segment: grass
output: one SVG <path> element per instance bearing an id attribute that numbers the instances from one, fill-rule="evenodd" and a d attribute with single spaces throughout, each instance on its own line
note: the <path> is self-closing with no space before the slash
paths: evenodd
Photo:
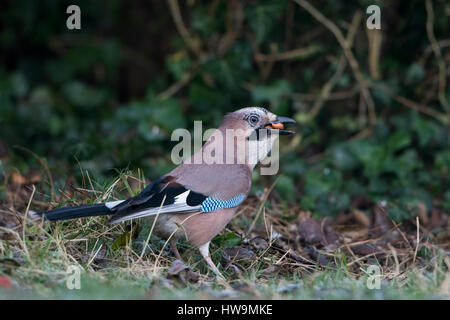
<path id="1" fill-rule="evenodd" d="M 226 230 L 214 239 L 211 249 L 213 259 L 226 276 L 226 281 L 218 281 L 201 258 L 197 250 L 184 242 L 180 243 L 181 253 L 189 269 L 171 273 L 170 267 L 174 259 L 169 249 L 164 247 L 165 241 L 149 235 L 151 227 L 143 221 L 131 224 L 107 225 L 105 216 L 55 223 L 27 219 L 29 208 L 45 209 L 49 201 L 37 200 L 45 197 L 30 187 L 15 189 L 6 186 L 14 195 L 15 203 L 0 209 L 0 217 L 15 216 L 16 225 L 0 226 L 0 276 L 12 280 L 12 287 L 0 287 L 0 299 L 33 299 L 38 298 L 79 299 L 304 299 L 450 299 L 450 259 L 447 252 L 432 242 L 437 236 L 420 233 L 419 243 L 413 248 L 408 240 L 401 244 L 392 245 L 388 241 L 382 256 L 374 255 L 363 256 L 354 254 L 350 249 L 348 241 L 333 247 L 318 248 L 319 254 L 327 258 L 325 265 L 305 254 L 302 246 L 298 247 L 293 243 L 292 228 L 297 222 L 289 217 L 283 206 L 268 200 L 266 194 L 248 199 Z M 134 194 L 145 186 L 139 177 L 123 173 L 108 185 L 99 185 L 86 176 L 88 188 L 69 188 L 57 191 L 52 205 L 91 203 L 101 200 L 120 199 Z M 80 267 L 80 289 L 69 290 L 66 284 L 70 265 Z M 249 255 L 227 261 L 222 257 L 224 247 L 239 248 L 249 248 Z M 367 269 L 370 265 L 378 266 L 381 272 L 379 289 L 369 289 L 367 282 L 374 283 Z M 266 246 L 258 246 L 253 241 L 258 238 L 266 242 Z M 248 228 L 253 222 L 255 228 L 248 234 Z M 414 238 L 414 234 L 403 236 Z M 144 246 L 149 236 L 148 246 Z"/>

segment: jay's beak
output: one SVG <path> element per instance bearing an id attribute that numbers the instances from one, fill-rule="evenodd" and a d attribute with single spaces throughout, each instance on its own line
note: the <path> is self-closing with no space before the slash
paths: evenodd
<path id="1" fill-rule="evenodd" d="M 287 117 L 277 116 L 276 120 L 265 124 L 263 128 L 278 130 L 279 134 L 282 135 L 288 135 L 296 133 L 288 130 L 284 130 L 284 124 L 289 123 L 293 123 L 297 122 L 293 119 Z"/>

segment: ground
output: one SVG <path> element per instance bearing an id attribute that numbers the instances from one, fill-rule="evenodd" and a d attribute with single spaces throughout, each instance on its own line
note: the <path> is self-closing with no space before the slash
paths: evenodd
<path id="1" fill-rule="evenodd" d="M 0 298 L 32 298 L 91 299 L 95 298 L 118 299 L 228 299 L 232 298 L 267 299 L 450 299 L 450 271 L 448 216 L 440 212 L 433 212 L 430 218 L 419 209 L 416 218 L 396 224 L 389 218 L 389 203 L 380 203 L 365 212 L 357 210 L 342 213 L 334 218 L 317 218 L 311 213 L 271 198 L 269 189 L 259 196 L 250 196 L 225 230 L 213 240 L 211 248 L 212 257 L 226 277 L 226 282 L 216 278 L 196 249 L 182 241 L 179 246 L 183 262 L 175 259 L 166 242 L 150 234 L 151 226 L 142 221 L 135 221 L 131 224 L 106 225 L 107 217 L 95 217 L 63 222 L 32 221 L 28 217 L 30 208 L 37 210 L 51 207 L 89 203 L 107 199 L 121 199 L 140 191 L 145 184 L 135 175 L 122 174 L 108 185 L 100 186 L 89 179 L 89 188 L 68 187 L 54 193 L 53 199 L 47 202 L 38 200 L 42 194 L 27 183 L 8 186 L 7 198 L 10 202 L 1 208 L 0 241 Z M 75 277 L 78 271 L 80 275 L 79 288 Z"/>

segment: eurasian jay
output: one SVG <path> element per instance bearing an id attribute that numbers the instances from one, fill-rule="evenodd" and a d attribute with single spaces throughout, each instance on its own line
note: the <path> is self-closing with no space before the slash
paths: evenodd
<path id="1" fill-rule="evenodd" d="M 198 248 L 204 259 L 216 274 L 223 277 L 211 259 L 209 253 L 210 242 L 229 222 L 250 191 L 252 180 L 252 172 L 256 164 L 267 156 L 278 134 L 292 134 L 293 132 L 284 130 L 284 123 L 295 123 L 293 119 L 278 116 L 261 107 L 247 107 L 226 115 L 220 127 L 216 129 L 200 150 L 169 173 L 154 181 L 134 197 L 125 200 L 57 209 L 38 213 L 49 221 L 63 220 L 94 216 L 113 215 L 108 223 L 116 223 L 138 218 L 147 218 L 154 227 L 154 232 L 157 236 L 167 239 L 177 259 L 182 260 L 175 244 L 179 238 L 185 237 L 187 242 Z M 208 161 L 207 157 L 213 157 L 215 161 Z"/>

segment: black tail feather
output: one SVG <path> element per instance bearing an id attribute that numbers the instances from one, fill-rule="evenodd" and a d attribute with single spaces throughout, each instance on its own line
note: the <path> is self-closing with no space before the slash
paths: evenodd
<path id="1" fill-rule="evenodd" d="M 108 215 L 112 214 L 111 210 L 104 204 L 93 204 L 89 205 L 86 205 L 71 207 L 62 208 L 41 212 L 37 214 L 43 216 L 48 220 L 52 221 L 73 219 L 78 218 L 95 216 L 99 216 Z"/>

